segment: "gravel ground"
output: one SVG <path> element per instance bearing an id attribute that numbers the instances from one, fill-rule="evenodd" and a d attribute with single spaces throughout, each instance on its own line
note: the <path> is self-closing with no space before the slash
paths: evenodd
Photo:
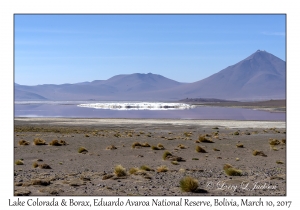
<path id="1" fill-rule="evenodd" d="M 286 139 L 285 122 L 201 120 L 175 120 L 92 119 L 42 118 L 15 118 L 14 157 L 15 161 L 21 160 L 23 165 L 15 165 L 14 169 L 15 195 L 59 195 L 63 196 L 84 195 L 100 196 L 107 195 L 150 195 L 159 196 L 163 195 L 174 196 L 196 195 L 205 196 L 248 195 L 263 196 L 286 195 L 286 144 L 281 140 Z M 187 176 L 194 178 L 198 183 L 198 188 L 192 192 L 184 192 L 180 187 L 180 180 Z M 235 168 L 241 170 L 240 176 L 230 176 L 224 173 L 223 166 L 228 163 Z M 114 168 L 118 165 L 124 166 L 126 174 L 122 176 L 117 176 Z M 67 145 L 55 146 L 48 145 L 53 140 L 64 140 Z M 35 138 L 43 139 L 48 144 L 36 146 L 32 143 Z M 199 142 L 199 136 L 205 136 L 214 143 Z M 151 147 L 138 146 L 131 148 L 136 141 L 141 144 L 148 143 Z M 166 172 L 159 172 L 157 168 L 163 165 L 167 168 Z M 196 146 L 202 147 L 207 153 L 196 152 Z M 78 147 L 85 147 L 88 152 L 78 153 Z M 19 145 L 19 140 L 26 140 L 30 145 Z M 254 155 L 253 150 L 262 151 L 265 155 Z M 275 146 L 269 144 L 270 139 L 277 139 Z M 163 154 L 167 151 L 171 153 L 164 161 Z M 149 171 L 139 169 L 144 165 L 149 166 Z M 159 143 L 164 146 L 155 150 Z M 236 147 L 240 143 L 244 147 Z M 134 174 L 132 168 L 137 168 Z M 45 164 L 50 165 L 48 170 Z M 37 167 L 32 167 L 35 162 Z M 172 163 L 175 159 L 179 160 Z"/>

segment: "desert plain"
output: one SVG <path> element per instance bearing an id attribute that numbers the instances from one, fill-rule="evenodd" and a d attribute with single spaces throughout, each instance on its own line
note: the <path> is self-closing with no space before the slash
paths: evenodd
<path id="1" fill-rule="evenodd" d="M 286 196 L 286 123 L 279 121 L 245 121 L 223 120 L 190 120 L 146 119 L 85 119 L 63 118 L 14 118 L 14 195 L 19 196 L 23 195 L 36 196 L 163 196 Z M 191 190 L 182 190 L 180 182 L 184 177 L 190 177 L 199 184 Z M 225 163 L 237 170 L 235 174 L 226 174 L 224 170 Z M 41 141 L 43 145 L 35 145 L 34 141 Z"/>

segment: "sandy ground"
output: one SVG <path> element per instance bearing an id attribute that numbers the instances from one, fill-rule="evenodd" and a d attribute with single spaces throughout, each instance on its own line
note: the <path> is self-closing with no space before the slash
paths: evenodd
<path id="1" fill-rule="evenodd" d="M 67 196 L 78 195 L 82 196 L 113 195 L 155 195 L 159 196 L 164 195 L 172 196 L 177 195 L 207 196 L 214 195 L 258 195 L 286 195 L 286 144 L 281 141 L 286 138 L 285 122 L 202 120 L 110 119 L 27 118 L 15 118 L 14 157 L 15 161 L 22 160 L 23 165 L 14 165 L 14 185 L 15 195 L 56 195 Z M 196 180 L 199 186 L 195 192 L 183 192 L 180 186 L 180 180 L 188 175 Z M 242 171 L 241 176 L 230 176 L 224 173 L 224 164 L 229 164 Z M 126 176 L 117 176 L 114 171 L 116 165 L 122 165 L 126 170 Z M 48 145 L 53 140 L 64 140 L 68 145 L 56 146 Z M 45 140 L 47 144 L 38 146 L 33 144 L 35 137 Z M 196 142 L 203 135 L 214 143 Z M 268 143 L 270 138 L 279 140 L 278 145 L 272 146 Z M 150 147 L 137 146 L 133 149 L 132 145 L 136 142 L 143 144 L 148 143 Z M 253 150 L 262 151 L 266 156 L 253 155 Z M 157 167 L 166 166 L 167 172 L 158 172 Z M 196 146 L 202 147 L 207 153 L 196 152 Z M 151 146 L 156 146 L 160 143 L 164 147 L 154 151 Z M 84 153 L 78 153 L 79 147 L 85 147 L 88 152 Z M 163 155 L 167 150 L 172 156 L 164 160 Z M 20 140 L 26 140 L 30 145 L 19 145 Z M 139 169 L 144 165 L 149 166 L 149 171 Z M 171 158 L 184 160 L 171 163 Z M 42 168 L 43 163 L 49 165 L 50 169 Z M 242 143 L 242 148 L 235 146 Z M 37 167 L 32 167 L 35 162 Z M 137 168 L 134 173 L 132 168 Z M 117 149 L 111 149 L 112 145 Z"/>

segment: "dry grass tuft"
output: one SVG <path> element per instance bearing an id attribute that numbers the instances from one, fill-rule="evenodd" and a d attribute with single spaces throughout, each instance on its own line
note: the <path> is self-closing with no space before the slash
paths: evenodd
<path id="1" fill-rule="evenodd" d="M 146 143 L 142 143 L 141 146 L 144 147 L 151 147 L 149 143 L 145 142 Z"/>
<path id="2" fill-rule="evenodd" d="M 113 145 L 111 145 L 105 148 L 108 150 L 114 150 L 118 148 Z"/>
<path id="3" fill-rule="evenodd" d="M 168 170 L 167 166 L 163 165 L 164 166 L 160 166 L 157 168 L 157 172 L 167 172 Z"/>
<path id="4" fill-rule="evenodd" d="M 132 148 L 134 148 L 138 146 L 142 146 L 139 142 L 135 142 L 132 144 Z"/>
<path id="5" fill-rule="evenodd" d="M 147 171 L 152 171 L 154 170 L 149 167 L 150 166 L 145 165 L 143 165 L 139 168 L 142 170 Z"/>
<path id="6" fill-rule="evenodd" d="M 189 176 L 188 176 L 184 177 L 184 178 L 180 180 L 180 187 L 183 192 L 195 192 L 197 189 L 199 185 L 197 180 Z"/>
<path id="7" fill-rule="evenodd" d="M 244 148 L 244 145 L 242 144 L 236 144 L 236 147 L 239 148 Z"/>
<path id="8" fill-rule="evenodd" d="M 88 150 L 86 148 L 82 147 L 81 147 L 78 149 L 78 153 L 83 153 L 84 154 L 88 152 Z"/>
<path id="9" fill-rule="evenodd" d="M 170 152 L 166 151 L 165 151 L 163 155 L 163 159 L 166 160 L 167 158 L 172 156 L 172 154 Z"/>
<path id="10" fill-rule="evenodd" d="M 47 142 L 46 144 L 45 140 L 39 138 L 35 138 L 33 142 L 35 146 L 36 145 L 47 145 Z"/>
<path id="11" fill-rule="evenodd" d="M 123 166 L 119 165 L 117 165 L 114 170 L 115 175 L 118 177 L 122 177 L 127 175 L 126 170 Z"/>
<path id="12" fill-rule="evenodd" d="M 138 171 L 140 170 L 137 168 L 130 168 L 129 172 L 130 174 L 134 174 Z"/>
<path id="13" fill-rule="evenodd" d="M 254 156 L 260 156 L 267 157 L 267 155 L 265 155 L 263 151 L 254 150 L 252 153 Z"/>
<path id="14" fill-rule="evenodd" d="M 276 139 L 271 139 L 270 137 L 269 142 L 269 144 L 273 146 L 275 145 L 279 145 L 280 143 L 280 141 Z"/>
<path id="15" fill-rule="evenodd" d="M 232 134 L 234 135 L 239 135 L 239 132 L 237 131 Z"/>
<path id="16" fill-rule="evenodd" d="M 19 145 L 29 145 L 31 143 L 29 142 L 24 140 L 20 140 L 19 143 Z"/>
<path id="17" fill-rule="evenodd" d="M 32 168 L 36 168 L 40 165 L 36 162 L 34 162 L 32 166 L 34 167 Z"/>
<path id="18" fill-rule="evenodd" d="M 228 176 L 240 176 L 242 175 L 242 171 L 235 168 L 231 165 L 229 164 L 225 164 L 223 168 L 225 172 Z"/>
<path id="19" fill-rule="evenodd" d="M 14 163 L 17 165 L 24 165 L 24 162 L 22 160 L 18 160 Z"/>
<path id="20" fill-rule="evenodd" d="M 284 144 L 286 144 L 286 139 L 282 139 L 281 142 Z"/>
<path id="21" fill-rule="evenodd" d="M 200 142 L 207 143 L 213 143 L 215 142 L 211 140 L 206 138 L 206 136 L 202 136 L 204 135 L 198 137 L 200 138 L 198 139 Z"/>
<path id="22" fill-rule="evenodd" d="M 64 140 L 60 140 L 59 144 L 60 143 L 62 145 L 67 145 L 67 142 Z"/>
<path id="23" fill-rule="evenodd" d="M 192 132 L 185 132 L 184 135 L 186 137 L 191 137 L 192 136 Z"/>
<path id="24" fill-rule="evenodd" d="M 62 144 L 58 142 L 60 141 L 57 140 L 52 140 L 49 144 L 49 145 L 54 146 L 61 146 Z"/>
<path id="25" fill-rule="evenodd" d="M 172 161 L 171 163 L 174 165 L 179 165 L 178 161 Z"/>
<path id="26" fill-rule="evenodd" d="M 163 145 L 160 143 L 158 143 L 157 146 L 159 148 L 162 150 L 165 149 Z"/>
<path id="27" fill-rule="evenodd" d="M 201 147 L 197 145 L 196 147 L 196 151 L 202 153 L 206 153 L 206 150 Z"/>
<path id="28" fill-rule="evenodd" d="M 182 144 L 180 144 L 176 147 L 179 147 L 181 149 L 186 149 L 186 147 Z"/>
<path id="29" fill-rule="evenodd" d="M 39 165 L 39 168 L 44 169 L 53 169 L 47 164 L 43 164 Z"/>
<path id="30" fill-rule="evenodd" d="M 172 161 L 176 161 L 181 162 L 185 160 L 181 157 L 176 156 L 172 156 L 167 158 Z"/>
<path id="31" fill-rule="evenodd" d="M 156 146 L 151 146 L 151 149 L 154 150 L 159 150 L 161 149 Z"/>
<path id="32" fill-rule="evenodd" d="M 278 164 L 283 164 L 285 162 L 278 160 L 275 162 Z"/>
<path id="33" fill-rule="evenodd" d="M 221 151 L 219 149 L 215 148 L 212 149 L 215 151 Z"/>

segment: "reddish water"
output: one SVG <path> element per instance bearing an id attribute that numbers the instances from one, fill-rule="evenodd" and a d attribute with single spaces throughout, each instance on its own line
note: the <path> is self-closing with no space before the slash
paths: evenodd
<path id="1" fill-rule="evenodd" d="M 42 103 L 34 104 L 15 104 L 14 110 L 15 110 L 14 117 L 59 117 L 82 118 L 154 118 L 185 119 L 214 119 L 237 120 L 253 120 L 276 121 L 286 121 L 286 113 L 279 113 L 239 108 L 211 107 L 200 107 L 184 110 L 105 110 L 79 107 L 74 104 L 46 104 Z"/>

